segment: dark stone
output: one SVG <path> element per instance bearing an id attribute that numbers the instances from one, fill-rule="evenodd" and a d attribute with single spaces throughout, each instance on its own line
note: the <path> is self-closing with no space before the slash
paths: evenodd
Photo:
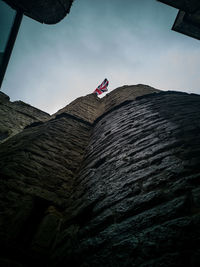
<path id="1" fill-rule="evenodd" d="M 50 115 L 46 113 L 21 101 L 17 101 L 11 102 L 9 97 L 5 94 L 1 92 L 0 93 L 0 143 L 4 142 L 4 141 L 22 131 L 27 126 L 33 123 L 38 123 L 42 121 L 46 120 L 50 118 Z"/>
<path id="2" fill-rule="evenodd" d="M 199 243 L 200 229 L 200 99 L 198 95 L 175 92 L 160 92 L 143 85 L 118 88 L 105 98 L 99 99 L 92 94 L 74 101 L 47 120 L 27 128 L 0 144 L 0 207 L 1 211 L 0 232 L 0 257 L 24 267 L 41 266 L 55 267 L 64 266 L 161 266 L 165 267 L 180 266 L 199 266 L 200 258 Z"/>
<path id="3" fill-rule="evenodd" d="M 9 96 L 8 96 L 2 92 L 0 92 L 0 103 L 3 102 L 8 102 L 10 100 Z"/>

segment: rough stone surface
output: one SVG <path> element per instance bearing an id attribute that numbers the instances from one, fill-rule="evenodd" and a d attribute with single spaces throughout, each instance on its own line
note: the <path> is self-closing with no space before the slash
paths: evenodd
<path id="1" fill-rule="evenodd" d="M 200 97 L 177 93 L 162 93 L 125 104 L 102 117 L 95 125 L 92 136 L 86 150 L 85 158 L 80 172 L 76 177 L 70 206 L 66 213 L 64 225 L 65 230 L 59 235 L 62 246 L 58 242 L 55 257 L 56 265 L 60 260 L 60 265 L 65 264 L 81 266 L 183 266 L 198 266 L 200 259 L 198 248 L 199 241 L 200 199 L 200 190 L 198 186 L 200 181 L 200 148 L 199 133 L 200 119 Z"/>
<path id="2" fill-rule="evenodd" d="M 61 114 L 69 114 L 77 117 L 78 118 L 82 119 L 90 123 L 93 123 L 96 118 L 101 115 L 103 111 L 102 106 L 102 100 L 93 94 L 90 94 L 84 97 L 80 97 L 75 100 L 68 105 L 51 116 L 54 117 L 55 117 Z"/>
<path id="3" fill-rule="evenodd" d="M 134 85 L 130 86 L 125 85 L 114 90 L 101 99 L 94 94 L 90 94 L 84 97 L 78 98 L 68 105 L 57 112 L 52 116 L 54 117 L 59 114 L 64 113 L 70 114 L 83 119 L 91 123 L 92 123 L 99 117 L 113 108 L 117 106 L 125 101 L 134 100 L 139 96 L 140 96 L 152 93 L 156 93 L 160 91 L 160 90 L 151 87 L 143 84 Z"/>
<path id="4" fill-rule="evenodd" d="M 137 85 L 130 85 L 132 86 L 125 85 L 116 89 L 113 91 L 107 94 L 106 97 L 103 98 L 103 106 L 101 114 L 103 114 L 113 108 L 124 102 L 124 101 L 135 100 L 137 97 L 152 93 L 156 93 L 160 91 L 160 90 L 154 88 L 147 85 L 139 84 Z"/>
<path id="5" fill-rule="evenodd" d="M 0 247 L 6 248 L 6 252 L 10 250 L 14 252 L 12 256 L 15 260 L 23 258 L 27 267 L 31 258 L 36 259 L 31 262 L 35 267 L 38 263 L 38 257 L 40 258 L 39 263 L 47 255 L 60 227 L 63 215 L 62 212 L 65 208 L 72 191 L 72 185 L 73 177 L 80 165 L 83 155 L 90 133 L 91 126 L 87 123 L 65 115 L 56 119 L 51 120 L 33 127 L 28 128 L 11 138 L 0 146 L 0 172 L 1 184 L 0 209 L 2 219 L 0 223 L 0 238 L 1 242 Z"/>
<path id="6" fill-rule="evenodd" d="M 36 121 L 41 121 L 46 120 L 50 118 L 50 115 L 21 101 L 19 101 L 11 102 L 8 96 L 0 91 L 0 143 L 5 141 L 8 138 L 20 132 L 24 129 L 24 127 Z"/>
<path id="7" fill-rule="evenodd" d="M 39 266 L 58 267 L 65 266 L 135 266 L 149 267 L 194 266 L 200 266 L 200 146 L 200 96 L 176 92 L 162 92 L 144 85 L 120 87 L 101 100 L 92 95 L 78 99 L 51 117 L 48 121 L 30 126 L 0 145 L 0 186 L 1 190 L 0 201 L 1 220 L 0 225 L 0 264 L 25 267 Z M 149 91 L 149 95 L 141 96 Z"/>

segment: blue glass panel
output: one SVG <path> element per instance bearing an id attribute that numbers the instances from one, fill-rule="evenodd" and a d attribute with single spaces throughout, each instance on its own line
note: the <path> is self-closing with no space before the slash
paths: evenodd
<path id="1" fill-rule="evenodd" d="M 4 2 L 1 0 L 0 1 L 0 61 L 2 57 L 2 52 L 4 52 L 6 45 L 14 20 L 16 12 L 16 11 L 9 6 Z"/>

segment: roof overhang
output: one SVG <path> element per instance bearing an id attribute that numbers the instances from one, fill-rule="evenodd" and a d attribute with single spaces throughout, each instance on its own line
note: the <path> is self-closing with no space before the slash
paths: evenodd
<path id="1" fill-rule="evenodd" d="M 70 11 L 70 9 L 74 0 L 47 0 L 43 1 L 39 0 L 2 0 L 4 1 L 13 8 L 17 10 L 19 10 L 24 13 L 23 14 L 28 16 L 33 19 L 42 23 L 49 24 L 54 24 L 58 22 L 64 18 Z"/>
<path id="2" fill-rule="evenodd" d="M 179 11 L 173 26 L 172 29 L 173 30 L 178 32 L 200 40 L 200 15 L 195 15 L 187 13 L 183 11 Z"/>
<path id="3" fill-rule="evenodd" d="M 200 40 L 200 1 L 198 0 L 156 0 L 158 1 L 179 9 L 179 11 L 173 26 L 172 29 L 173 30 L 178 32 Z"/>

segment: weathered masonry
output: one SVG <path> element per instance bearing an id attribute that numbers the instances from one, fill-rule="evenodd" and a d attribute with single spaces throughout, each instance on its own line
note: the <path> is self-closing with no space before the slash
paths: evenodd
<path id="1" fill-rule="evenodd" d="M 1 214 L 0 229 L 0 266 L 26 267 L 39 266 L 100 266 L 199 266 L 200 262 L 199 244 L 200 236 L 200 107 L 200 96 L 178 92 L 163 92 L 144 85 L 120 87 L 100 100 L 94 94 L 79 98 L 52 116 L 39 118 L 16 134 L 3 139 L 0 148 L 0 210 Z M 4 120 L 4 130 L 7 125 Z M 4 98 L 4 103 L 9 100 Z"/>

